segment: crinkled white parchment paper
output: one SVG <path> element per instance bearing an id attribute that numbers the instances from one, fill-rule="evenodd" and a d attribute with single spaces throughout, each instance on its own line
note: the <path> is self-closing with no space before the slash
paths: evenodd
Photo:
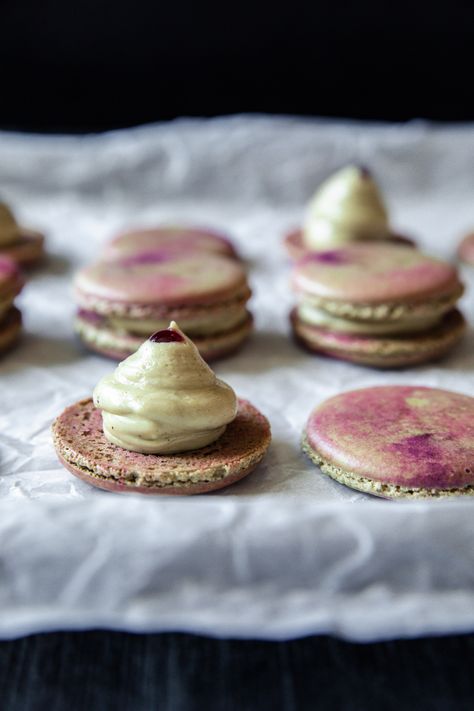
<path id="1" fill-rule="evenodd" d="M 396 228 L 414 235 L 424 248 L 452 259 L 460 235 L 474 226 L 474 127 L 439 128 L 420 123 L 401 126 L 381 126 L 286 119 L 240 117 L 210 121 L 188 120 L 93 137 L 37 137 L 0 133 L 0 195 L 12 203 L 22 221 L 48 233 L 49 264 L 37 271 L 19 299 L 26 323 L 22 344 L 0 361 L 0 636 L 9 637 L 40 630 L 97 626 L 144 631 L 187 630 L 217 635 L 280 638 L 325 631 L 360 640 L 474 629 L 474 500 L 392 503 L 361 496 L 325 478 L 299 451 L 299 435 L 310 410 L 327 397 L 347 389 L 385 383 L 436 385 L 474 395 L 474 342 L 472 331 L 459 349 L 443 362 L 401 371 L 379 372 L 307 355 L 289 340 L 287 315 L 293 300 L 287 285 L 288 267 L 280 242 L 283 232 L 301 221 L 303 207 L 322 178 L 352 159 L 371 165 L 383 185 Z M 50 436 L 51 421 L 68 404 L 86 395 L 114 363 L 82 351 L 72 334 L 71 275 L 76 268 L 94 258 L 101 244 L 120 228 L 162 221 L 185 221 L 229 230 L 249 264 L 257 331 L 249 345 L 237 355 L 216 365 L 218 374 L 265 412 L 272 424 L 274 441 L 264 464 L 244 481 L 215 495 L 181 499 L 116 495 L 98 491 L 73 478 L 57 463 Z M 467 316 L 473 315 L 472 293 L 462 300 Z M 474 288 L 474 270 L 463 269 L 465 280 Z"/>

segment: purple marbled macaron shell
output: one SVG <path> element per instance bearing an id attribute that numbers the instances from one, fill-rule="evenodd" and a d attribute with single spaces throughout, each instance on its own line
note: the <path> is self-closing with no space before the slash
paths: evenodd
<path id="1" fill-rule="evenodd" d="M 102 254 L 102 260 L 114 260 L 142 253 L 154 252 L 161 249 L 177 251 L 188 252 L 197 250 L 208 253 L 219 254 L 235 258 L 236 252 L 231 242 L 227 237 L 209 229 L 194 228 L 182 226 L 163 226 L 155 228 L 129 230 L 117 236 L 106 245 Z"/>
<path id="2" fill-rule="evenodd" d="M 223 256 L 200 253 L 187 254 L 171 252 L 165 250 L 128 256 L 121 260 L 113 262 L 98 262 L 79 271 L 75 279 L 75 286 L 79 294 L 92 298 L 125 303 L 142 304 L 183 305 L 197 303 L 209 303 L 232 296 L 237 292 L 246 287 L 246 275 L 241 265 L 236 261 Z"/>
<path id="3" fill-rule="evenodd" d="M 294 266 L 292 282 L 296 291 L 323 298 L 353 303 L 363 303 L 372 304 L 415 300 L 450 293 L 460 287 L 456 268 L 448 263 L 425 255 L 413 248 L 401 245 L 374 243 L 357 243 L 342 248 L 309 254 Z"/>
<path id="4" fill-rule="evenodd" d="M 296 228 L 286 234 L 283 241 L 286 250 L 291 260 L 296 261 L 302 259 L 306 256 L 315 252 L 327 250 L 310 249 L 305 243 L 303 237 L 303 230 L 299 228 Z M 415 245 L 413 240 L 406 236 L 394 232 L 385 237 L 383 242 L 414 247 Z"/>
<path id="5" fill-rule="evenodd" d="M 343 393 L 324 402 L 311 413 L 306 428 L 306 436 L 311 447 L 328 462 L 344 470 L 375 481 L 398 486 L 434 489 L 461 488 L 474 485 L 474 398 L 445 390 L 417 386 L 386 386 L 362 389 Z"/>

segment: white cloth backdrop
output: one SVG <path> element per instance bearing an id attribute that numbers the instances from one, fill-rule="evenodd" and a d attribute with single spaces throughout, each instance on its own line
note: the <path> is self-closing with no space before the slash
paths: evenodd
<path id="1" fill-rule="evenodd" d="M 385 373 L 306 355 L 289 340 L 287 315 L 293 301 L 288 285 L 288 265 L 280 243 L 283 232 L 301 221 L 303 207 L 322 178 L 348 161 L 364 162 L 374 170 L 386 194 L 395 227 L 415 236 L 426 250 L 452 258 L 457 241 L 464 231 L 474 226 L 474 127 L 445 128 L 419 122 L 396 126 L 260 117 L 236 117 L 209 121 L 186 120 L 97 136 L 59 138 L 0 133 L 0 196 L 11 202 L 23 222 L 47 232 L 50 258 L 44 269 L 36 271 L 19 299 L 26 321 L 22 344 L 0 361 L 0 636 L 11 637 L 36 631 L 97 626 L 144 631 L 184 630 L 239 637 L 281 638 L 328 632 L 359 640 L 474 629 L 474 500 L 391 503 L 360 495 L 326 479 L 299 451 L 300 432 L 311 409 L 327 397 L 347 389 L 385 383 L 430 384 L 474 395 L 474 339 L 471 331 L 459 349 L 441 363 Z M 145 498 L 100 492 L 73 478 L 57 462 L 50 438 L 50 423 L 65 406 L 89 394 L 99 378 L 115 365 L 83 351 L 73 338 L 71 276 L 75 269 L 95 258 L 102 243 L 121 227 L 178 221 L 214 226 L 230 233 L 248 261 L 257 334 L 239 354 L 216 365 L 216 371 L 244 397 L 251 399 L 271 420 L 274 440 L 264 464 L 243 482 L 213 495 L 187 499 Z M 465 313 L 473 317 L 473 288 L 463 300 Z M 463 269 L 464 280 L 474 287 L 474 270 Z"/>

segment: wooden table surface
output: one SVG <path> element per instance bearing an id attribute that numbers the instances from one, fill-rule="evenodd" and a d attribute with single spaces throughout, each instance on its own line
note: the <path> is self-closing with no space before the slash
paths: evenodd
<path id="1" fill-rule="evenodd" d="M 139 635 L 99 631 L 44 634 L 0 643 L 0 707 L 2 711 L 189 711 L 271 711 L 308 709 L 364 711 L 415 710 L 420 711 L 472 710 L 474 706 L 474 676 L 470 662 L 474 659 L 474 635 L 377 643 L 360 645 L 325 637 L 312 637 L 286 642 L 218 640 L 184 634 Z"/>

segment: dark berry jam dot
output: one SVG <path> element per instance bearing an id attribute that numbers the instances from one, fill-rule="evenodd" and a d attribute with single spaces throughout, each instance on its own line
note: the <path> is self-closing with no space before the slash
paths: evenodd
<path id="1" fill-rule="evenodd" d="M 165 329 L 156 332 L 149 337 L 149 340 L 155 343 L 185 342 L 180 333 L 172 329 Z"/>
<path id="2" fill-rule="evenodd" d="M 360 164 L 356 167 L 358 167 L 359 173 L 361 177 L 367 179 L 371 177 L 371 172 L 368 167 L 362 164 Z"/>

